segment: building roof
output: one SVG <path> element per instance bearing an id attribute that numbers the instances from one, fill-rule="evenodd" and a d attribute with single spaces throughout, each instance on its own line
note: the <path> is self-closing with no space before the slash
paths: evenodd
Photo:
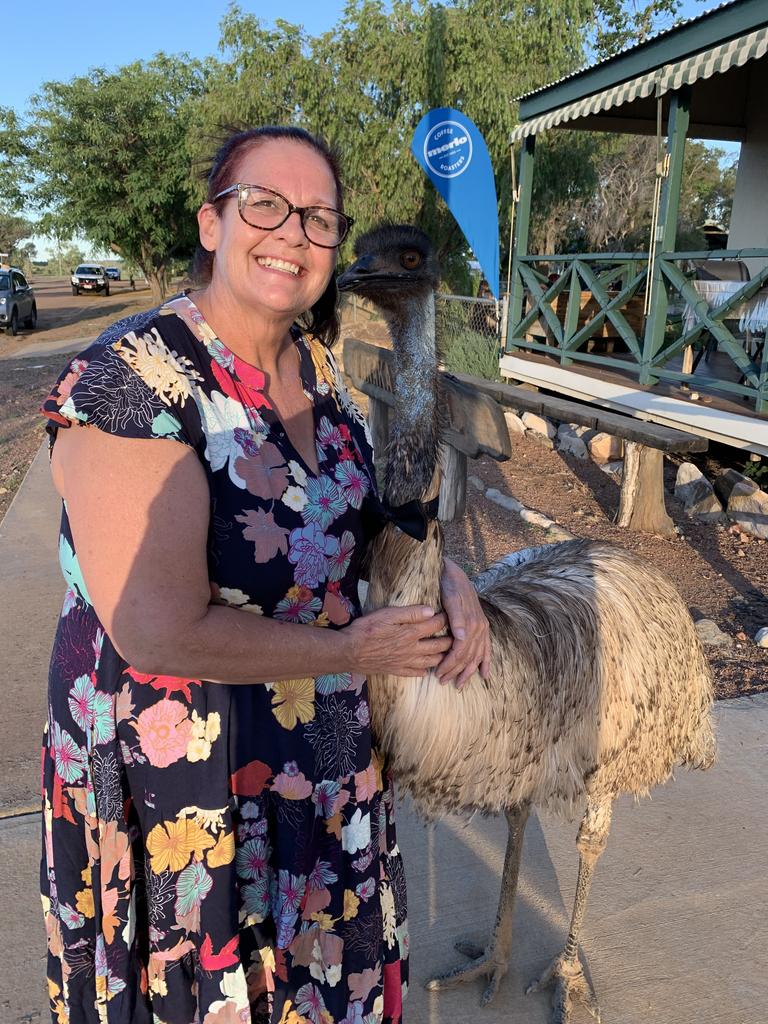
<path id="1" fill-rule="evenodd" d="M 520 98 L 520 122 L 526 121 L 567 105 L 573 104 L 595 93 L 607 90 L 669 64 L 679 62 L 724 43 L 768 26 L 768 3 L 764 0 L 732 0 L 711 10 L 665 30 L 642 42 L 527 94 Z"/>

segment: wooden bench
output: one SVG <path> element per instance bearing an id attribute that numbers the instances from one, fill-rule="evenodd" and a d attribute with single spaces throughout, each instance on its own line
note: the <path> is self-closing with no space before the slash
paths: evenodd
<path id="1" fill-rule="evenodd" d="M 487 454 L 498 460 L 505 460 L 511 455 L 511 443 L 501 407 L 543 415 L 558 421 L 580 425 L 622 438 L 625 443 L 625 456 L 617 524 L 634 530 L 671 536 L 675 533 L 674 524 L 666 512 L 663 481 L 663 453 L 685 454 L 708 450 L 708 439 L 594 406 L 542 394 L 524 387 L 492 382 L 468 375 L 441 372 L 439 377 L 448 413 L 441 460 L 444 472 L 440 495 L 439 517 L 445 521 L 463 515 L 466 503 L 467 459 Z M 394 402 L 392 379 L 393 352 L 349 337 L 344 344 L 344 368 L 356 388 L 369 397 L 369 424 L 377 454 L 385 451 L 389 436 L 389 411 Z"/>
<path id="2" fill-rule="evenodd" d="M 511 456 L 510 438 L 502 407 L 493 397 L 443 371 L 439 375 L 441 391 L 445 401 L 445 425 L 440 455 L 443 478 L 441 482 L 438 516 L 441 520 L 448 521 L 463 516 L 466 505 L 467 461 L 484 453 L 501 462 Z M 390 410 L 395 403 L 392 374 L 395 354 L 390 350 L 352 338 L 344 340 L 343 356 L 344 370 L 356 388 L 368 397 L 369 407 L 368 420 L 377 459 L 377 475 L 381 486 L 383 482 L 383 455 L 388 445 Z"/>
<path id="3" fill-rule="evenodd" d="M 706 451 L 709 445 L 706 438 L 590 405 L 543 394 L 520 386 L 493 382 L 457 373 L 456 379 L 516 411 L 527 411 L 563 422 L 576 424 L 622 438 L 625 442 L 625 456 L 617 524 L 634 530 L 671 536 L 675 534 L 674 525 L 665 508 L 663 478 L 663 453 L 687 454 Z"/>

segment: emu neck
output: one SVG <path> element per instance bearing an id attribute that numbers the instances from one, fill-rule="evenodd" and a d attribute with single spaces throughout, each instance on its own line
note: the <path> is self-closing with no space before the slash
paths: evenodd
<path id="1" fill-rule="evenodd" d="M 386 317 L 393 343 L 395 368 L 393 385 L 395 400 L 391 425 L 384 495 L 393 506 L 431 496 L 438 454 L 439 424 L 437 395 L 438 383 L 435 344 L 435 317 L 434 294 L 430 291 L 399 308 L 387 311 Z"/>

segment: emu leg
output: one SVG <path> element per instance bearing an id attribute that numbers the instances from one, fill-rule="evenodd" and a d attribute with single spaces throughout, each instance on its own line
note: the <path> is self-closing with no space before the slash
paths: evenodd
<path id="1" fill-rule="evenodd" d="M 522 851 L 524 831 L 530 809 L 528 803 L 514 807 L 506 812 L 509 831 L 502 879 L 501 892 L 495 924 L 488 946 L 484 949 L 465 942 L 457 942 L 456 949 L 474 961 L 465 968 L 458 967 L 429 981 L 426 986 L 427 990 L 436 991 L 454 987 L 482 976 L 489 977 L 489 982 L 483 994 L 481 1004 L 486 1005 L 495 997 L 502 979 L 507 972 L 511 947 L 513 911 Z"/>
<path id="2" fill-rule="evenodd" d="M 600 1020 L 600 1009 L 592 986 L 585 976 L 578 952 L 579 939 L 589 893 L 596 864 L 606 845 L 611 819 L 611 802 L 590 802 L 580 826 L 577 842 L 579 853 L 579 873 L 569 932 L 565 948 L 552 962 L 541 977 L 530 985 L 525 992 L 530 993 L 553 987 L 552 1005 L 553 1011 L 552 1024 L 569 1024 L 574 999 L 582 1002 L 599 1024 Z"/>

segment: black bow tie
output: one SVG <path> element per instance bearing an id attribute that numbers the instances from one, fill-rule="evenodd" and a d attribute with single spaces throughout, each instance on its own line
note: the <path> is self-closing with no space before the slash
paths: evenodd
<path id="1" fill-rule="evenodd" d="M 426 539 L 428 522 L 437 518 L 439 502 L 439 495 L 425 503 L 418 498 L 394 507 L 385 500 L 377 498 L 367 503 L 368 532 L 372 538 L 383 529 L 388 521 L 414 539 L 422 542 Z"/>

